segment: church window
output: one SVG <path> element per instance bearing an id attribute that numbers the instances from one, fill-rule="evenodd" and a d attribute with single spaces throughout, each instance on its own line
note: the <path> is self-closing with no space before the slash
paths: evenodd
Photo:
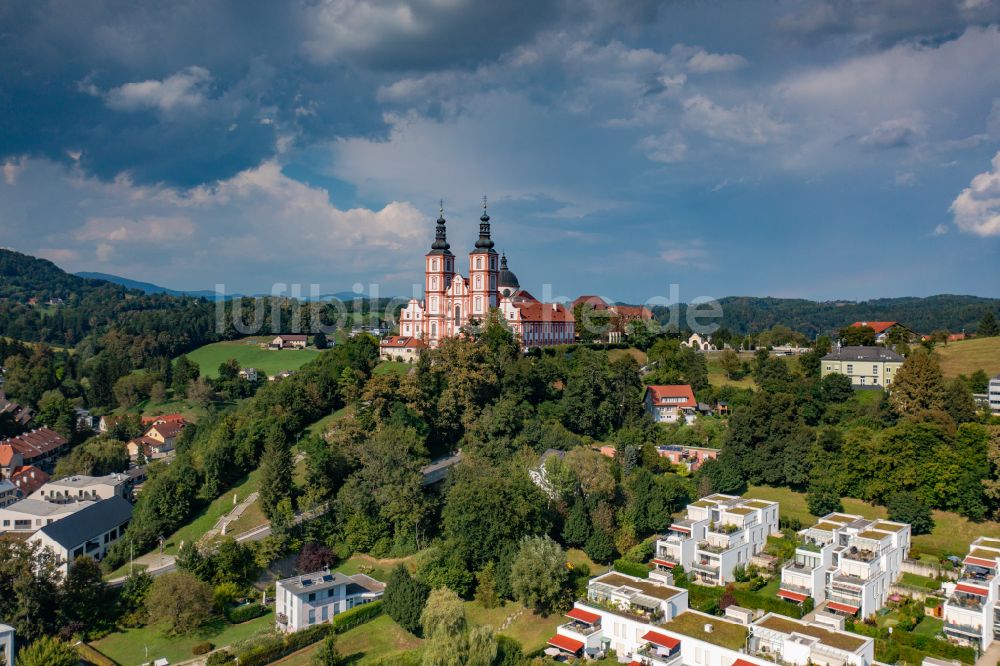
<path id="1" fill-rule="evenodd" d="M 477 296 L 475 300 L 475 310 L 478 314 L 482 312 L 482 298 L 481 296 Z"/>
<path id="2" fill-rule="evenodd" d="M 437 333 L 437 329 L 436 322 L 431 321 L 431 325 L 430 329 L 431 335 L 432 337 L 436 337 Z"/>
<path id="3" fill-rule="evenodd" d="M 477 289 L 481 289 L 482 285 L 482 280 L 481 276 L 477 275 L 476 278 L 476 287 Z"/>
<path id="4" fill-rule="evenodd" d="M 432 262 L 432 270 L 438 270 L 438 261 L 437 259 L 433 259 Z"/>
<path id="5" fill-rule="evenodd" d="M 432 277 L 431 280 L 431 287 L 434 291 L 438 288 L 438 281 L 437 277 Z"/>
<path id="6" fill-rule="evenodd" d="M 476 262 L 476 268 L 481 270 L 482 266 L 482 259 L 481 257 L 477 257 Z"/>

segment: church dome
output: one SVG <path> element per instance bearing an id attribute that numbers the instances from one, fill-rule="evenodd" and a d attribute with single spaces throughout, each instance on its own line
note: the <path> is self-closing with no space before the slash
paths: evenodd
<path id="1" fill-rule="evenodd" d="M 502 254 L 501 259 L 500 268 L 498 276 L 498 290 L 506 295 L 510 295 L 519 289 L 519 283 L 515 274 L 509 270 L 505 254 Z"/>

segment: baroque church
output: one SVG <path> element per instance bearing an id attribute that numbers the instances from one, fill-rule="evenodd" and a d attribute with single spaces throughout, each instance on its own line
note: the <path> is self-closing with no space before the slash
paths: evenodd
<path id="1" fill-rule="evenodd" d="M 491 235 L 490 218 L 484 196 L 483 212 L 480 218 L 479 237 L 469 255 L 468 279 L 456 272 L 456 259 L 446 238 L 446 222 L 442 209 L 436 224 L 435 239 L 425 257 L 424 300 L 411 299 L 401 312 L 399 336 L 411 336 L 422 340 L 432 347 L 436 347 L 442 339 L 461 335 L 464 327 L 471 323 L 484 321 L 495 307 L 525 348 L 572 343 L 575 337 L 574 314 L 564 305 L 556 303 L 541 303 L 525 290 L 521 289 L 516 276 L 508 267 L 505 254 L 498 257 Z"/>

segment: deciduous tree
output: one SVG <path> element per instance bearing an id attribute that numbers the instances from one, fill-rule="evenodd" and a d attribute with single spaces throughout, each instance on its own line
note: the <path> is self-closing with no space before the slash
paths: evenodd
<path id="1" fill-rule="evenodd" d="M 213 606 L 212 588 L 189 572 L 179 571 L 163 575 L 155 579 L 146 599 L 147 609 L 151 622 L 162 624 L 166 633 L 175 635 L 186 634 L 198 628 L 210 617 Z"/>

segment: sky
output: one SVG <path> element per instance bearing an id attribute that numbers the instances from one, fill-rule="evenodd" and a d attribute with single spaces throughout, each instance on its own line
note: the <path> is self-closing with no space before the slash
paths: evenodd
<path id="1" fill-rule="evenodd" d="M 419 285 L 442 198 L 451 246 L 461 267 L 478 234 L 482 196 L 488 196 L 493 236 L 525 289 L 554 298 L 593 294 L 628 302 L 742 295 L 834 300 L 955 293 L 1000 297 L 1000 0 L 676 0 L 543 0 L 480 2 L 469 0 L 230 0 L 39 0 L 29 3 L 0 0 L 0 245 L 52 260 L 68 271 L 102 271 L 173 288 L 263 293 L 316 284 L 321 294 L 353 289 L 409 297 Z"/>

